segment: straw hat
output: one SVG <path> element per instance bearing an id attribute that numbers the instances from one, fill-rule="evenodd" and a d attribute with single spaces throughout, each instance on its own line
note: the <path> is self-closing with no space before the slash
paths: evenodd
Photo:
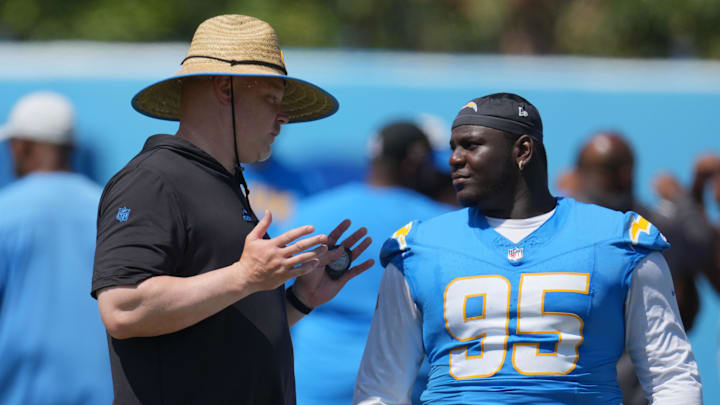
<path id="1" fill-rule="evenodd" d="M 285 80 L 285 89 L 282 106 L 289 117 L 289 122 L 302 122 L 324 118 L 336 112 L 338 108 L 338 102 L 332 95 L 317 86 L 303 80 L 288 76 L 275 31 L 268 23 L 252 17 L 240 15 L 221 15 L 207 20 L 199 25 L 192 40 L 187 56 L 181 63 L 181 70 L 172 77 L 150 85 L 135 95 L 132 100 L 132 106 L 138 111 L 151 117 L 169 120 L 179 120 L 182 88 L 182 78 L 201 75 L 222 75 L 264 77 L 279 77 Z"/>

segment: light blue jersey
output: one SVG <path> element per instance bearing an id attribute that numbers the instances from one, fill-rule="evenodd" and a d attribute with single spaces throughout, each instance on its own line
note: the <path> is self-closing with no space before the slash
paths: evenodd
<path id="1" fill-rule="evenodd" d="M 392 263 L 402 271 L 422 317 L 423 342 L 430 367 L 428 387 L 421 397 L 424 403 L 450 403 L 619 404 L 622 400 L 616 377 L 616 363 L 624 348 L 624 305 L 634 266 L 651 251 L 662 250 L 669 246 L 657 229 L 636 213 L 622 213 L 560 197 L 554 215 L 532 233 L 516 244 L 491 229 L 483 215 L 474 209 L 463 209 L 427 221 L 409 223 L 384 244 L 381 254 L 382 265 Z"/>
<path id="2" fill-rule="evenodd" d="M 348 404 L 352 402 L 353 389 L 374 311 L 383 270 L 377 262 L 374 266 L 352 280 L 329 302 L 317 308 L 291 329 L 295 356 L 295 369 L 298 405 Z M 352 225 L 346 236 L 363 226 L 367 228 L 373 243 L 354 263 L 358 264 L 368 259 L 377 257 L 383 240 L 402 224 L 414 219 L 430 218 L 449 211 L 450 207 L 433 201 L 420 194 L 402 188 L 379 188 L 360 183 L 351 183 L 314 196 L 300 202 L 296 211 L 296 216 L 288 228 L 309 224 L 315 225 L 317 232 L 328 233 L 346 217 L 352 219 Z"/>
<path id="3" fill-rule="evenodd" d="M 0 190 L 0 405 L 63 404 L 110 404 L 113 397 L 106 333 L 99 316 L 96 302 L 88 293 L 91 281 L 95 243 L 97 208 L 101 191 L 100 187 L 78 174 L 53 172 L 30 174 Z"/>

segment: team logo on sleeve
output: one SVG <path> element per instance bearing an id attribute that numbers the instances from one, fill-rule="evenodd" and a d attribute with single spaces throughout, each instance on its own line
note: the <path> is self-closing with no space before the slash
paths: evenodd
<path id="1" fill-rule="evenodd" d="M 130 212 L 131 214 L 131 209 L 130 209 L 126 207 L 123 207 L 119 208 L 116 216 L 116 220 L 120 222 L 126 222 L 129 218 Z"/>
<path id="2" fill-rule="evenodd" d="M 633 244 L 637 244 L 639 240 L 640 234 L 643 233 L 650 235 L 650 231 L 652 226 L 651 223 L 641 216 L 637 215 L 632 222 L 629 231 L 631 240 Z"/>
<path id="3" fill-rule="evenodd" d="M 392 236 L 392 238 L 397 240 L 400 246 L 400 249 L 404 249 L 407 247 L 406 238 L 412 227 L 412 222 L 411 222 L 396 231 Z"/>

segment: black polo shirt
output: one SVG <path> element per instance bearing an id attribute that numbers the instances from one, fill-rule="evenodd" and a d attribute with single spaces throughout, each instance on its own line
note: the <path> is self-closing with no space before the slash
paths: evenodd
<path id="1" fill-rule="evenodd" d="M 150 277 L 161 275 L 188 277 L 230 265 L 241 258 L 245 238 L 257 222 L 242 192 L 239 179 L 229 173 L 212 157 L 184 139 L 169 135 L 155 135 L 148 139 L 142 151 L 108 182 L 103 193 L 99 209 L 97 244 L 92 285 L 92 296 L 103 287 L 136 284 Z M 283 287 L 274 290 L 250 295 L 207 319 L 178 332 L 151 338 L 133 338 L 120 340 L 108 336 L 116 404 L 295 404 L 292 346 L 288 329 Z"/>

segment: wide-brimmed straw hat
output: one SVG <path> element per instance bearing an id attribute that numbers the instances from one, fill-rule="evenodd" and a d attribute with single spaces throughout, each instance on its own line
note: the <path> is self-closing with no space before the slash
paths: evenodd
<path id="1" fill-rule="evenodd" d="M 148 86 L 133 97 L 132 106 L 138 111 L 151 117 L 168 120 L 179 120 L 182 88 L 182 78 L 193 76 L 208 76 L 221 75 L 263 77 L 276 77 L 284 79 L 285 91 L 281 104 L 291 123 L 321 119 L 337 112 L 338 102 L 334 97 L 319 87 L 306 81 L 288 76 L 275 31 L 268 23 L 252 17 L 240 15 L 221 15 L 207 20 L 200 24 L 193 37 L 187 56 L 181 63 L 181 70 L 171 77 Z"/>

